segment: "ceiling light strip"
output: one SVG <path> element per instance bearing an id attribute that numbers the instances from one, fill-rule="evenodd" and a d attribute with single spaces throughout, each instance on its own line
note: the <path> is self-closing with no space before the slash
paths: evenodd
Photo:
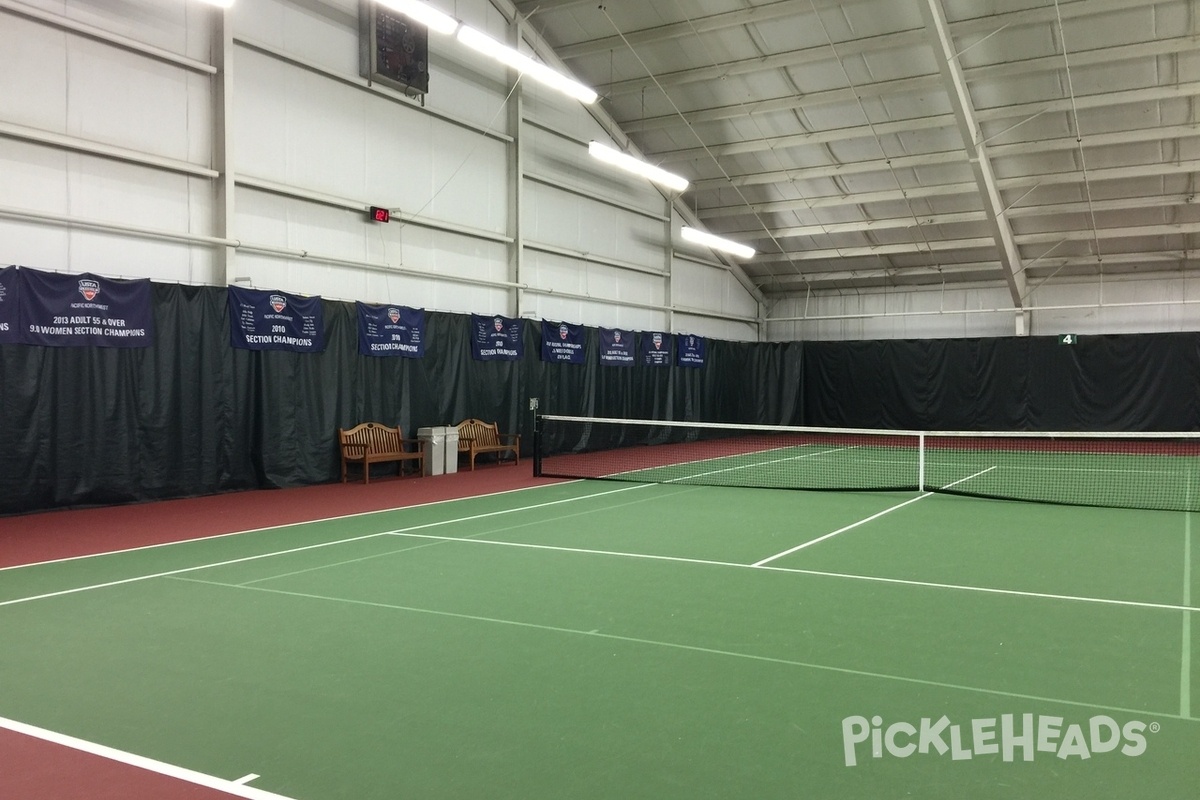
<path id="1" fill-rule="evenodd" d="M 761 227 L 767 238 L 787 257 L 782 246 L 766 223 L 742 191 L 740 187 L 733 183 L 729 174 L 661 83 L 642 58 L 629 40 L 609 14 L 605 7 L 601 5 L 600 9 L 620 39 L 629 50 L 642 68 L 654 83 L 675 112 L 726 180 Z M 806 280 L 799 266 L 789 259 L 799 279 Z M 757 121 L 752 114 L 747 115 L 757 126 Z M 691 26 L 691 20 L 684 14 L 685 19 Z M 750 250 L 751 256 L 756 251 Z"/>
<path id="2" fill-rule="evenodd" d="M 591 141 L 588 146 L 589 154 L 594 158 L 628 172 L 638 175 L 677 192 L 682 192 L 687 189 L 689 182 L 686 178 L 667 171 L 596 141 Z"/>
<path id="3" fill-rule="evenodd" d="M 466 46 L 503 64 L 530 78 L 587 104 L 593 104 L 598 98 L 597 92 L 574 80 L 498 41 L 464 24 L 458 28 L 457 39 Z"/>
<path id="4" fill-rule="evenodd" d="M 496 40 L 419 0 L 374 0 L 378 5 L 401 14 L 437 33 L 445 35 L 456 35 L 457 40 L 464 45 L 493 59 L 540 83 L 565 94 L 586 104 L 593 104 L 598 98 L 597 93 L 589 87 L 518 51 Z"/>
<path id="5" fill-rule="evenodd" d="M 756 252 L 753 248 L 685 225 L 681 231 L 682 238 L 687 241 L 709 247 L 744 259 L 748 259 L 754 256 Z"/>
<path id="6" fill-rule="evenodd" d="M 419 0 L 376 0 L 376 4 L 402 14 L 414 21 L 423 25 L 433 32 L 445 35 L 453 34 L 458 28 L 459 23 L 456 19 L 438 10 Z"/>

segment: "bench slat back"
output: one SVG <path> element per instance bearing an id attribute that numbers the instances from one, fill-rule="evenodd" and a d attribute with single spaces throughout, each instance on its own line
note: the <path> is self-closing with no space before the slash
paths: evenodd
<path id="1" fill-rule="evenodd" d="M 497 426 L 495 423 L 487 423 L 477 419 L 470 419 L 460 423 L 457 427 L 459 434 L 459 451 L 469 451 L 473 443 L 476 447 L 485 446 L 496 446 L 500 445 Z"/>
<path id="2" fill-rule="evenodd" d="M 399 452 L 401 448 L 401 434 L 399 428 L 394 428 L 375 423 L 364 423 L 347 430 L 339 430 L 340 443 L 367 447 L 367 452 Z"/>

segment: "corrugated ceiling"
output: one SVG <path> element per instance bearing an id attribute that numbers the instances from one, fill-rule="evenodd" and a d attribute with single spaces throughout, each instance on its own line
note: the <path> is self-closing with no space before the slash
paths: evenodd
<path id="1" fill-rule="evenodd" d="M 832 289 L 965 284 L 1005 286 L 1017 308 L 1040 283 L 1081 276 L 1138 275 L 1160 277 L 1198 266 L 1191 249 L 1200 224 L 1193 193 L 1200 160 L 1200 57 L 1196 2 L 1134 0 L 781 0 L 524 0 L 517 9 L 579 78 L 601 92 L 603 105 L 647 159 L 694 181 L 682 198 L 712 232 L 753 245 L 760 253 L 742 267 L 768 297 Z"/>

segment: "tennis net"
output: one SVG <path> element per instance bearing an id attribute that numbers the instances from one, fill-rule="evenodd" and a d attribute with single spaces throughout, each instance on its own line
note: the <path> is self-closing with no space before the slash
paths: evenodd
<path id="1" fill-rule="evenodd" d="M 827 490 L 943 492 L 984 497 L 1065 504 L 1169 510 L 1200 510 L 1196 465 L 1200 456 L 1200 433 L 1096 433 L 924 432 L 755 425 L 736 425 L 542 415 L 536 425 L 534 471 L 538 476 L 722 486 Z"/>

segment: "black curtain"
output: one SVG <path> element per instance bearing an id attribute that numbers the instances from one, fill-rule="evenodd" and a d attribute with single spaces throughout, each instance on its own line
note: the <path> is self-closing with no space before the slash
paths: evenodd
<path id="1" fill-rule="evenodd" d="M 582 365 L 546 363 L 540 360 L 540 322 L 523 320 L 525 356 L 522 361 L 475 362 L 470 349 L 470 315 L 428 312 L 425 358 L 370 358 L 357 353 L 357 319 L 353 303 L 323 301 L 327 349 L 319 355 L 231 348 L 225 288 L 153 284 L 154 345 L 141 349 L 0 346 L 0 513 L 190 496 L 242 489 L 293 486 L 333 481 L 340 477 L 335 429 L 370 420 L 398 426 L 411 438 L 419 427 L 451 425 L 471 416 L 498 423 L 503 432 L 519 432 L 528 451 L 534 426 L 528 399 L 537 397 L 543 413 L 606 417 L 938 430 L 1195 430 L 1200 428 L 1200 333 L 1085 336 L 1076 345 L 1060 345 L 1055 337 L 1006 337 L 989 339 L 758 343 L 708 341 L 705 367 L 601 366 L 593 355 Z M 598 350 L 598 329 L 585 327 L 588 354 Z"/>
<path id="2" fill-rule="evenodd" d="M 1195 431 L 1200 423 L 1197 401 L 1200 375 L 1200 333 L 1082 336 L 1076 344 L 1060 344 L 1058 337 L 1009 337 L 982 339 L 809 342 L 804 346 L 803 379 L 807 425 L 926 430 L 1129 431 Z"/>

